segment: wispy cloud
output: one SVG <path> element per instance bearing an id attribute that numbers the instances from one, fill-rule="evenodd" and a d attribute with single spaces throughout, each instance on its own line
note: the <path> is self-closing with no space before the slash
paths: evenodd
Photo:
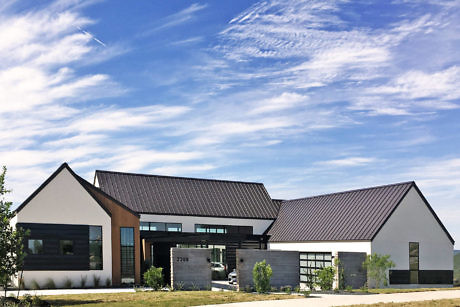
<path id="1" fill-rule="evenodd" d="M 168 16 L 163 18 L 160 22 L 161 24 L 143 33 L 143 37 L 149 35 L 157 31 L 162 30 L 180 25 L 193 21 L 196 17 L 196 13 L 206 8 L 208 4 L 202 4 L 194 3 L 186 8 Z"/>

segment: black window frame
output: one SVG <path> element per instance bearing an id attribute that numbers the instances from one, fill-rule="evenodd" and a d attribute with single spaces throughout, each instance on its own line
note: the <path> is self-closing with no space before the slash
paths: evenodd
<path id="1" fill-rule="evenodd" d="M 29 238 L 27 244 L 27 253 L 30 255 L 40 255 L 44 254 L 44 244 L 43 239 L 39 239 Z M 40 248 L 41 246 L 40 252 L 33 252 L 33 251 L 30 247 L 31 240 L 32 241 L 39 241 L 41 245 Z M 34 245 L 34 249 L 36 248 Z"/>
<path id="2" fill-rule="evenodd" d="M 120 227 L 120 270 L 121 282 L 125 284 L 124 279 L 129 281 L 128 283 L 135 283 L 135 232 L 134 227 Z M 127 235 L 122 234 L 124 230 L 128 230 L 132 231 L 132 242 L 130 236 L 129 241 L 122 241 L 127 238 Z"/>
<path id="3" fill-rule="evenodd" d="M 228 233 L 228 229 L 227 226 L 223 225 L 205 224 L 195 224 L 195 233 L 202 233 L 221 234 L 226 234 Z M 204 231 L 198 231 L 198 229 L 204 229 Z M 223 232 L 218 232 L 220 230 Z"/>
<path id="4" fill-rule="evenodd" d="M 89 236 L 89 270 L 103 270 L 103 230 L 102 226 L 98 225 L 89 225 L 89 232 L 88 230 Z M 100 230 L 100 238 L 92 238 L 91 229 L 96 229 L 94 228 L 99 228 Z M 95 244 L 99 245 L 100 255 L 99 257 L 97 254 L 93 254 L 92 247 L 93 249 Z M 98 257 L 101 259 L 98 261 L 92 260 L 92 256 L 94 258 Z"/>
<path id="5" fill-rule="evenodd" d="M 409 283 L 412 284 L 419 284 L 419 274 L 420 264 L 419 260 L 420 250 L 420 242 L 409 242 Z"/>
<path id="6" fill-rule="evenodd" d="M 333 266 L 333 260 L 334 258 L 331 252 L 299 252 L 299 274 L 300 282 L 305 284 L 308 279 L 308 275 L 312 277 L 313 281 L 317 282 L 317 276 L 315 271 L 328 266 Z M 326 259 L 325 256 L 329 256 L 330 259 Z M 317 265 L 318 263 L 322 263 L 322 265 Z M 305 277 L 305 279 L 302 278 Z"/>
<path id="7" fill-rule="evenodd" d="M 155 222 L 147 222 L 143 221 L 145 222 L 140 222 L 140 226 L 139 227 L 140 231 L 153 231 L 172 232 L 182 232 L 182 223 L 175 223 Z M 169 230 L 173 228 L 179 229 L 177 231 L 173 230 Z"/>

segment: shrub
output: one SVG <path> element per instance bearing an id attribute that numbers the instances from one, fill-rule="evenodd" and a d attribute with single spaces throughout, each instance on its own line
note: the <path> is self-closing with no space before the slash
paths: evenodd
<path id="1" fill-rule="evenodd" d="M 111 280 L 109 277 L 107 278 L 105 283 L 106 287 L 110 287 L 111 285 Z"/>
<path id="2" fill-rule="evenodd" d="M 143 275 L 145 283 L 150 287 L 154 289 L 155 291 L 160 289 L 162 287 L 163 281 L 163 276 L 162 271 L 163 269 L 161 267 L 157 268 L 153 266 L 148 270 Z"/>
<path id="3" fill-rule="evenodd" d="M 81 276 L 80 283 L 81 288 L 85 288 L 87 280 L 87 276 Z"/>
<path id="4" fill-rule="evenodd" d="M 347 285 L 346 287 L 346 291 L 349 292 L 353 292 L 352 286 L 351 285 Z"/>
<path id="5" fill-rule="evenodd" d="M 101 278 L 99 276 L 93 275 L 93 285 L 96 289 L 97 288 L 100 286 L 100 280 Z"/>
<path id="6" fill-rule="evenodd" d="M 64 288 L 68 289 L 72 288 L 72 281 L 71 279 L 67 277 L 64 281 Z"/>
<path id="7" fill-rule="evenodd" d="M 52 278 L 48 278 L 45 283 L 45 288 L 50 289 L 56 289 L 56 286 L 54 280 Z"/>
<path id="8" fill-rule="evenodd" d="M 270 279 L 273 273 L 270 265 L 266 263 L 266 260 L 264 260 L 260 262 L 256 262 L 253 269 L 253 281 L 255 286 L 255 290 L 259 293 L 265 293 L 269 291 L 270 291 Z"/>
<path id="9" fill-rule="evenodd" d="M 294 289 L 294 292 L 299 293 L 300 293 L 300 286 L 296 286 Z"/>
<path id="10" fill-rule="evenodd" d="M 277 292 L 278 291 L 277 287 L 271 286 L 270 292 Z"/>
<path id="11" fill-rule="evenodd" d="M 311 274 L 307 274 L 309 275 L 306 275 L 306 279 L 305 281 L 306 285 L 310 291 L 314 291 L 315 285 L 315 276 Z"/>
<path id="12" fill-rule="evenodd" d="M 184 288 L 184 283 L 180 281 L 176 283 L 175 282 L 174 288 L 179 291 L 183 290 Z"/>
<path id="13" fill-rule="evenodd" d="M 192 283 L 191 285 L 191 289 L 192 291 L 196 291 L 200 290 L 200 288 L 196 283 Z"/>
<path id="14" fill-rule="evenodd" d="M 322 289 L 320 290 L 330 290 L 332 289 L 335 273 L 335 268 L 331 266 L 327 267 L 323 267 L 321 270 L 316 270 L 315 272 L 317 276 L 317 280 L 316 284 Z"/>
<path id="15" fill-rule="evenodd" d="M 281 287 L 280 290 L 283 292 L 288 293 L 286 294 L 291 294 L 292 290 L 292 287 L 288 285 L 288 286 Z"/>
<path id="16" fill-rule="evenodd" d="M 31 281 L 30 289 L 31 288 L 33 290 L 40 290 L 41 288 L 38 282 L 35 279 Z"/>
<path id="17" fill-rule="evenodd" d="M 212 290 L 212 285 L 211 284 L 207 284 L 205 288 L 205 290 L 210 291 Z"/>
<path id="18" fill-rule="evenodd" d="M 387 287 L 388 283 L 387 274 L 386 271 L 396 265 L 391 260 L 389 255 L 381 255 L 374 253 L 371 255 L 367 255 L 366 260 L 362 263 L 363 268 L 367 270 L 367 275 L 371 283 L 369 286 L 373 285 L 376 287 L 380 288 L 382 284 Z"/>
<path id="19" fill-rule="evenodd" d="M 304 296 L 305 297 L 309 297 L 311 293 L 311 291 L 307 290 L 301 292 Z"/>

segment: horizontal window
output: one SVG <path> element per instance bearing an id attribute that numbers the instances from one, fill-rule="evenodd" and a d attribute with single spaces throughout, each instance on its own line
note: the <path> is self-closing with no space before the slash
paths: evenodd
<path id="1" fill-rule="evenodd" d="M 195 224 L 195 232 L 200 233 L 209 233 L 222 234 L 226 234 L 227 232 L 227 227 L 218 225 L 211 225 L 199 224 Z"/>
<path id="2" fill-rule="evenodd" d="M 43 252 L 43 240 L 31 239 L 29 239 L 28 242 L 28 250 L 30 254 L 42 254 Z"/>
<path id="3" fill-rule="evenodd" d="M 140 230 L 143 231 L 160 231 L 177 232 L 181 232 L 182 230 L 182 224 L 180 223 L 171 223 L 151 222 L 141 222 L 140 225 Z"/>
<path id="4" fill-rule="evenodd" d="M 73 241 L 71 240 L 60 240 L 59 244 L 60 248 L 60 254 L 63 255 L 72 255 L 74 254 L 74 250 Z"/>

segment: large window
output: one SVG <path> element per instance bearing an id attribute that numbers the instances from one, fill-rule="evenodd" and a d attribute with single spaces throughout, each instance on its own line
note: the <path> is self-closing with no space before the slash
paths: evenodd
<path id="1" fill-rule="evenodd" d="M 90 270 L 103 270 L 102 245 L 102 226 L 89 226 L 89 260 Z"/>
<path id="2" fill-rule="evenodd" d="M 63 255 L 73 255 L 74 253 L 74 245 L 72 240 L 60 240 L 59 242 L 60 250 L 60 254 Z"/>
<path id="3" fill-rule="evenodd" d="M 418 284 L 419 282 L 418 278 L 419 268 L 419 242 L 409 242 L 409 261 L 410 279 L 410 283 L 413 284 Z"/>
<path id="4" fill-rule="evenodd" d="M 225 226 L 215 225 L 196 224 L 195 225 L 195 232 L 198 233 L 210 233 L 225 234 L 227 233 L 227 229 Z"/>
<path id="5" fill-rule="evenodd" d="M 182 224 L 180 223 L 171 223 L 151 222 L 141 222 L 140 225 L 140 230 L 143 231 L 160 231 L 177 232 L 181 232 L 182 230 Z"/>
<path id="6" fill-rule="evenodd" d="M 316 275 L 315 271 L 324 267 L 332 266 L 332 254 L 323 252 L 308 252 L 306 253 L 300 253 L 300 281 L 305 282 L 311 278 L 316 281 Z"/>
<path id="7" fill-rule="evenodd" d="M 120 242 L 121 250 L 121 283 L 134 283 L 135 269 L 135 259 L 134 232 L 134 228 L 128 227 L 120 227 L 120 234 L 121 238 Z"/>
<path id="8" fill-rule="evenodd" d="M 29 239 L 28 242 L 28 253 L 31 254 L 42 254 L 43 252 L 43 240 L 31 239 Z"/>

